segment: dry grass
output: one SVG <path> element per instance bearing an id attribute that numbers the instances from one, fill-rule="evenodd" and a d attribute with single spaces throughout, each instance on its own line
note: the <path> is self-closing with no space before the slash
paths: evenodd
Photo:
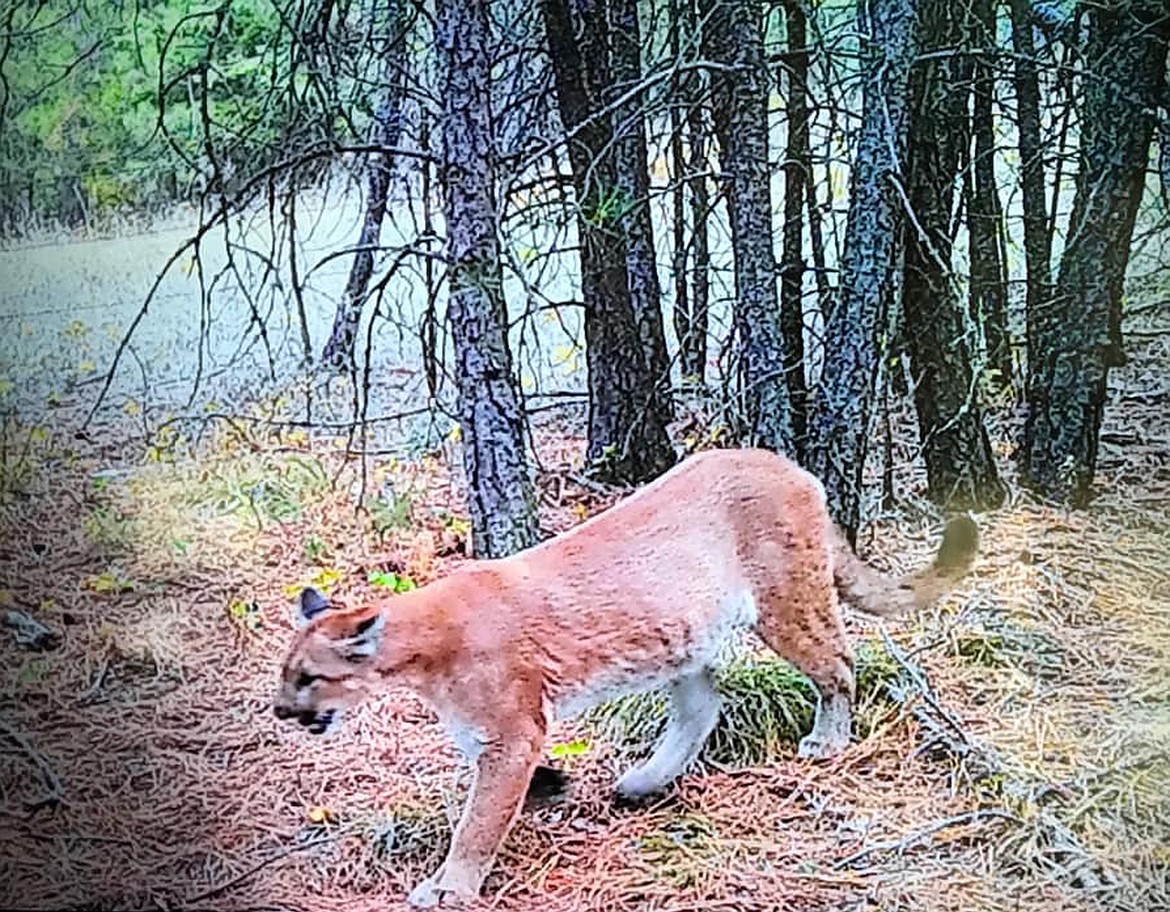
<path id="1" fill-rule="evenodd" d="M 408 694 L 394 693 L 360 711 L 330 740 L 316 740 L 278 724 L 267 707 L 289 631 L 286 586 L 314 579 L 334 584 L 341 600 L 361 598 L 372 570 L 428 581 L 460 558 L 459 492 L 440 455 L 382 467 L 369 483 L 383 498 L 373 517 L 352 511 L 356 470 L 326 441 L 244 436 L 222 428 L 198 453 L 94 477 L 115 453 L 97 447 L 69 459 L 56 437 L 37 445 L 38 473 L 20 481 L 28 496 L 7 499 L 0 555 L 6 601 L 63 634 L 61 648 L 41 654 L 21 650 L 5 635 L 0 706 L 0 878 L 6 903 L 39 909 L 398 909 L 408 888 L 439 861 L 465 787 L 451 749 L 427 710 Z M 723 680 L 732 697 L 728 718 L 704 763 L 657 806 L 636 810 L 614 807 L 609 792 L 634 743 L 653 729 L 644 707 L 629 703 L 607 717 L 561 725 L 549 745 L 574 782 L 565 801 L 528 810 L 510 837 L 486 889 L 485 908 L 562 910 L 693 909 L 1151 910 L 1170 907 L 1170 719 L 1170 545 L 1166 530 L 1167 455 L 1144 449 L 1103 464 L 1103 495 L 1089 511 L 1069 515 L 1020 500 L 982 521 L 986 550 L 972 577 L 931 616 L 893 625 L 884 641 L 877 627 L 850 619 L 870 667 L 859 741 L 838 760 L 818 765 L 795 759 L 792 743 L 808 716 L 807 690 L 780 665 L 740 663 Z M 560 530 L 611 498 L 571 481 L 574 439 L 550 432 L 541 438 L 546 525 Z M 901 515 L 876 524 L 866 550 L 887 566 L 912 566 L 930 553 L 938 523 Z M 1149 413 L 1113 408 L 1107 430 L 1121 434 Z"/>

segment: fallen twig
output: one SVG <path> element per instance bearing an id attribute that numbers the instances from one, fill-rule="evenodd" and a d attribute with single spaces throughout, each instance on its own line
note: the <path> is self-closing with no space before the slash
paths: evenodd
<path id="1" fill-rule="evenodd" d="M 61 802 L 62 792 L 60 781 L 55 771 L 45 758 L 37 751 L 25 736 L 0 718 L 0 732 L 20 748 L 23 753 L 30 759 L 40 772 L 48 789 L 48 795 L 34 802 L 25 802 L 25 808 L 30 812 L 34 812 L 45 806 L 55 806 Z"/>
<path id="2" fill-rule="evenodd" d="M 279 852 L 261 861 L 225 882 L 186 899 L 185 903 L 193 906 L 219 895 L 233 888 L 266 867 L 296 853 L 349 838 L 352 834 L 345 832 L 312 840 L 303 844 L 290 847 Z"/>
<path id="3" fill-rule="evenodd" d="M 840 870 L 873 853 L 885 851 L 903 851 L 937 833 L 949 828 L 993 819 L 1004 820 L 1019 824 L 1024 822 L 1015 815 L 996 809 L 980 809 L 966 812 L 936 821 L 899 839 L 871 845 L 860 850 L 835 863 L 834 869 Z"/>

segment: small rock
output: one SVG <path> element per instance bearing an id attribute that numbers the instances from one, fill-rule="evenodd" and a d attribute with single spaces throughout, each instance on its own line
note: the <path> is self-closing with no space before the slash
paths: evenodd
<path id="1" fill-rule="evenodd" d="M 58 635 L 21 611 L 9 610 L 4 612 L 3 619 L 3 625 L 12 630 L 15 641 L 20 647 L 36 651 L 56 648 L 59 643 Z"/>

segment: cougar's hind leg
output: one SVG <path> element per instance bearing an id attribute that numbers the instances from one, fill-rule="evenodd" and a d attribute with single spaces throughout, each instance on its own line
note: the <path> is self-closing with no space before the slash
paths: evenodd
<path id="1" fill-rule="evenodd" d="M 787 580 L 761 594 L 757 632 L 774 651 L 797 667 L 816 687 L 818 701 L 812 730 L 800 743 L 798 755 L 809 758 L 827 758 L 845 749 L 850 742 L 852 707 L 855 689 L 853 661 L 841 620 L 836 591 L 829 575 L 812 566 L 792 569 Z"/>
<path id="2" fill-rule="evenodd" d="M 641 765 L 626 772 L 617 783 L 617 793 L 626 800 L 639 800 L 662 791 L 696 759 L 719 717 L 720 699 L 713 685 L 709 668 L 677 679 L 670 685 L 671 714 L 666 729 L 650 758 Z"/>

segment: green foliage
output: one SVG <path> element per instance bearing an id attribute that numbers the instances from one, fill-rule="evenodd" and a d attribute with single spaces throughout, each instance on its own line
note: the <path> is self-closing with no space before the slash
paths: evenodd
<path id="1" fill-rule="evenodd" d="M 979 628 L 962 630 L 953 637 L 949 650 L 951 654 L 972 664 L 990 668 L 1016 669 L 1037 677 L 1050 678 L 1058 674 L 1065 662 L 1061 645 L 1039 629 L 1006 622 L 994 630 Z"/>
<path id="2" fill-rule="evenodd" d="M 149 0 L 77 4 L 69 0 L 18 5 L 8 36 L 0 38 L 0 72 L 8 88 L 0 139 L 0 214 L 30 208 L 33 214 L 75 222 L 81 215 L 150 206 L 184 197 L 203 185 L 214 184 L 217 169 L 237 184 L 298 149 L 330 137 L 341 120 L 328 109 L 330 94 L 307 91 L 313 70 L 305 55 L 294 53 L 295 33 L 304 26 L 273 0 L 228 0 L 218 3 L 189 0 Z"/>
<path id="3" fill-rule="evenodd" d="M 390 492 L 385 495 L 371 500 L 368 507 L 371 521 L 376 531 L 381 534 L 398 529 L 408 528 L 411 522 L 413 506 L 413 500 L 409 495 Z"/>
<path id="4" fill-rule="evenodd" d="M 305 542 L 303 547 L 305 563 L 316 563 L 326 558 L 329 551 L 328 545 L 323 540 L 316 536 L 310 536 Z"/>
<path id="5" fill-rule="evenodd" d="M 717 672 L 715 684 L 723 699 L 722 715 L 704 750 L 704 757 L 723 764 L 740 765 L 762 762 L 792 750 L 811 727 L 816 698 L 812 686 L 792 665 L 779 659 L 738 658 Z M 669 714 L 668 700 L 660 692 L 625 697 L 597 708 L 586 717 L 589 723 L 620 750 L 639 753 L 648 749 L 658 737 Z M 885 686 L 897 677 L 898 667 L 879 645 L 865 643 L 857 650 L 856 673 L 857 678 L 856 731 L 862 738 L 868 733 L 873 715 L 890 707 Z"/>
<path id="6" fill-rule="evenodd" d="M 115 595 L 135 591 L 138 587 L 138 583 L 129 577 L 119 567 L 111 567 L 101 573 L 84 579 L 81 583 L 82 588 L 98 594 Z"/>
<path id="7" fill-rule="evenodd" d="M 221 470 L 192 492 L 192 503 L 211 508 L 217 514 L 234 514 L 243 518 L 247 517 L 259 524 L 269 521 L 284 523 L 297 519 L 308 504 L 318 501 L 330 489 L 330 479 L 318 459 L 289 455 L 282 458 L 268 458 L 258 461 L 241 460 L 225 464 Z"/>
<path id="8" fill-rule="evenodd" d="M 243 632 L 254 633 L 261 629 L 263 625 L 263 617 L 259 605 L 254 601 L 246 601 L 242 599 L 236 599 L 227 606 L 227 616 L 232 625 Z"/>
<path id="9" fill-rule="evenodd" d="M 95 544 L 117 550 L 128 549 L 133 543 L 137 533 L 136 525 L 132 519 L 123 515 L 119 510 L 108 505 L 97 505 L 83 517 L 83 530 L 90 541 Z"/>
<path id="10" fill-rule="evenodd" d="M 716 857 L 720 847 L 720 834 L 714 823 L 706 816 L 698 813 L 685 813 L 672 816 L 660 827 L 635 840 L 634 845 L 643 860 L 653 871 L 657 879 L 671 885 L 675 890 L 694 888 L 699 873 Z"/>
<path id="11" fill-rule="evenodd" d="M 368 582 L 376 587 L 389 589 L 395 593 L 401 593 L 410 591 L 416 588 L 415 582 L 408 577 L 398 575 L 392 572 L 371 570 L 368 574 Z"/>
<path id="12" fill-rule="evenodd" d="M 585 217 L 591 224 L 602 228 L 615 225 L 632 209 L 636 201 L 629 191 L 621 187 L 614 187 L 588 200 L 584 204 Z"/>

